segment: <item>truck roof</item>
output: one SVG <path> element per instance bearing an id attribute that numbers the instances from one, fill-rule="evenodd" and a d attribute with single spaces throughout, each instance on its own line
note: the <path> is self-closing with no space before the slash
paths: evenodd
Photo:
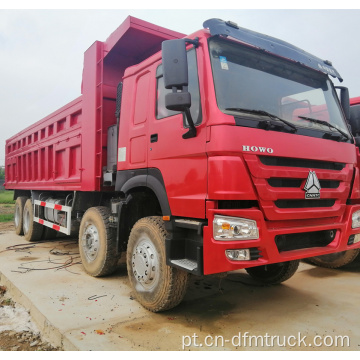
<path id="1" fill-rule="evenodd" d="M 249 45 L 254 46 L 261 50 L 268 52 L 281 57 L 286 58 L 313 69 L 327 74 L 337 78 L 338 78 L 341 83 L 343 80 L 337 70 L 333 67 L 331 62 L 327 60 L 323 60 L 293 45 L 282 40 L 241 27 L 230 21 L 225 21 L 218 19 L 209 19 L 203 23 L 204 28 L 208 28 L 211 35 L 218 35 L 226 37 L 231 37 Z"/>

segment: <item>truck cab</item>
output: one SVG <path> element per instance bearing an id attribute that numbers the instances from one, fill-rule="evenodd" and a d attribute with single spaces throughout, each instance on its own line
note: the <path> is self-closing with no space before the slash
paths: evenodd
<path id="1" fill-rule="evenodd" d="M 183 41 L 184 56 L 177 54 L 173 57 L 182 58 L 187 71 L 188 81 L 185 85 L 174 84 L 166 85 L 164 81 L 164 54 L 156 54 L 140 64 L 129 68 L 125 73 L 123 83 L 124 89 L 132 89 L 123 93 L 119 131 L 118 177 L 131 173 L 132 183 L 139 187 L 143 181 L 143 169 L 147 169 L 147 179 L 156 178 L 163 188 L 162 195 L 157 196 L 165 202 L 161 207 L 171 218 L 173 239 L 168 241 L 168 263 L 178 267 L 185 263 L 190 272 L 210 274 L 304 258 L 309 254 L 322 254 L 359 245 L 348 243 L 349 237 L 357 231 L 349 226 L 351 213 L 359 209 L 347 206 L 347 200 L 351 195 L 356 160 L 353 139 L 330 76 L 341 77 L 328 61 L 322 61 L 290 45 L 283 54 L 284 43 L 240 28 L 236 25 L 218 20 L 210 20 L 204 24 L 205 29 L 195 33 Z M 192 137 L 183 136 L 189 132 L 189 118 L 181 101 L 177 112 L 166 107 L 166 95 L 174 93 L 178 95 L 188 92 L 192 98 L 189 111 L 197 134 Z M 187 230 L 186 235 L 177 229 L 182 226 L 192 227 L 193 231 Z M 203 239 L 198 239 L 198 231 L 203 231 Z M 117 182 L 117 190 L 121 190 L 122 183 Z M 231 31 L 231 36 L 224 36 L 227 30 Z M 261 45 L 269 47 L 265 51 Z"/>

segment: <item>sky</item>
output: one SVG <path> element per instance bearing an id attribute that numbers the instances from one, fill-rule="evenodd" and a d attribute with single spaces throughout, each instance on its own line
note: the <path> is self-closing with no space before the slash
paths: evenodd
<path id="1" fill-rule="evenodd" d="M 240 26 L 287 41 L 318 57 L 332 61 L 333 65 L 344 79 L 343 86 L 349 87 L 350 97 L 360 96 L 360 46 L 358 40 L 360 29 L 360 9 L 307 10 L 259 9 L 221 9 L 197 10 L 193 9 L 165 10 L 152 8 L 148 10 L 137 9 L 93 10 L 48 10 L 36 9 L 28 10 L 18 9 L 14 10 L 0 9 L 0 167 L 5 161 L 5 140 L 23 129 L 54 111 L 80 95 L 84 51 L 96 40 L 104 41 L 123 21 L 129 15 L 182 33 L 189 34 L 202 28 L 203 21 L 212 18 L 234 21 Z M 332 78 L 335 85 L 341 85 L 338 81 Z"/>

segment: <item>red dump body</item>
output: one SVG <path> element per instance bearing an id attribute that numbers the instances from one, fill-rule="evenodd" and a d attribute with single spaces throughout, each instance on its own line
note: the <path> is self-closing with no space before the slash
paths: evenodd
<path id="1" fill-rule="evenodd" d="M 355 105 L 356 105 L 360 104 L 360 97 L 353 97 L 355 98 L 351 98 L 350 101 L 350 106 Z"/>
<path id="2" fill-rule="evenodd" d="M 23 130 L 6 141 L 6 189 L 39 190 L 49 190 L 56 191 L 60 190 L 97 191 L 103 190 L 101 180 L 103 167 L 106 163 L 107 130 L 109 126 L 116 123 L 115 112 L 117 86 L 124 74 L 125 69 L 142 61 L 160 50 L 162 41 L 172 39 L 183 38 L 183 34 L 160 27 L 129 16 L 109 37 L 105 42 L 97 41 L 85 52 L 81 96 L 43 119 Z"/>

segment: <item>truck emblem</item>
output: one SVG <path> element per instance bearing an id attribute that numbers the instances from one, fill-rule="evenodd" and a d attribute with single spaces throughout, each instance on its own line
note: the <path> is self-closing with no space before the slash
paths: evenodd
<path id="1" fill-rule="evenodd" d="M 263 153 L 266 152 L 270 154 L 271 154 L 275 151 L 271 148 L 269 148 L 258 146 L 243 145 L 243 151 L 254 152 L 259 152 Z"/>
<path id="2" fill-rule="evenodd" d="M 320 197 L 320 191 L 321 187 L 318 179 L 315 172 L 310 170 L 304 187 L 305 193 L 305 199 L 319 199 Z"/>

